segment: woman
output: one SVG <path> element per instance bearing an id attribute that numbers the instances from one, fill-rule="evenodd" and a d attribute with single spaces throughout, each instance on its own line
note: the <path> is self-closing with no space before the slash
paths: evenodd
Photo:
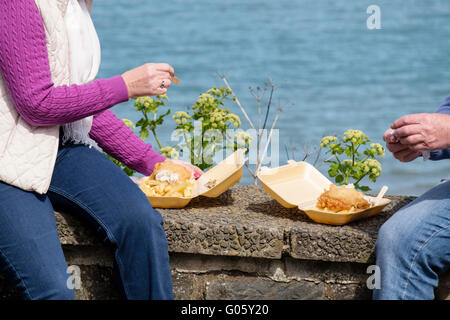
<path id="1" fill-rule="evenodd" d="M 105 241 L 115 246 L 115 268 L 122 295 L 128 299 L 173 299 L 167 242 L 162 224 L 163 220 L 134 182 L 106 157 L 103 151 L 144 175 L 150 175 L 156 162 L 169 161 L 154 151 L 150 144 L 145 144 L 108 109 L 133 97 L 165 94 L 174 76 L 174 69 L 169 64 L 147 64 L 109 79 L 95 79 L 100 62 L 100 46 L 90 15 L 92 0 L 17 0 L 0 2 L 0 230 L 0 269 L 16 286 L 25 299 L 74 299 L 74 292 L 71 288 L 67 266 L 58 236 L 54 215 L 54 209 L 80 215 L 92 223 Z M 182 163 L 199 174 L 198 168 Z"/>

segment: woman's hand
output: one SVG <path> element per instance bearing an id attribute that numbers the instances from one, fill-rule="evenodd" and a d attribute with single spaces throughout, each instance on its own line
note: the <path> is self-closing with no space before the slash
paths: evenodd
<path id="1" fill-rule="evenodd" d="M 394 135 L 402 145 L 408 148 L 412 151 L 446 149 L 450 147 L 450 115 L 446 114 L 432 114 L 425 113 L 421 114 L 413 114 L 404 116 L 398 119 L 391 125 L 391 129 L 395 130 Z"/>
<path id="2" fill-rule="evenodd" d="M 130 98 L 134 98 L 142 96 L 148 96 L 161 95 L 167 93 L 167 88 L 171 86 L 171 80 L 174 76 L 174 69 L 169 64 L 163 63 L 148 63 L 136 68 L 125 72 L 122 76 L 126 84 L 128 91 L 128 95 Z"/>
<path id="3" fill-rule="evenodd" d="M 166 161 L 171 161 L 186 168 L 192 172 L 195 179 L 198 179 L 203 173 L 203 171 L 199 168 L 196 166 L 192 165 L 192 164 L 181 160 L 175 159 L 166 159 Z"/>

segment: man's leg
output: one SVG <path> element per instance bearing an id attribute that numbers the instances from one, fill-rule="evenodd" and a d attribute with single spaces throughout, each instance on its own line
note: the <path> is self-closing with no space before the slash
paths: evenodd
<path id="1" fill-rule="evenodd" d="M 450 266 L 450 182 L 445 182 L 433 188 L 397 212 L 381 227 L 376 244 L 376 262 L 380 269 L 381 275 L 381 289 L 374 289 L 373 299 L 434 299 L 434 290 L 438 284 L 439 275 L 446 271 Z"/>
<path id="2" fill-rule="evenodd" d="M 68 280 L 70 276 L 67 272 L 67 266 L 58 236 L 53 208 L 47 196 L 25 191 L 0 181 L 0 270 L 19 290 L 25 299 L 74 299 L 74 291 L 68 285 Z"/>
<path id="3" fill-rule="evenodd" d="M 172 299 L 172 282 L 169 263 L 168 247 L 161 214 L 153 208 L 143 192 L 124 172 L 102 153 L 95 149 L 82 145 L 68 144 L 64 149 L 56 164 L 48 195 L 50 199 L 56 208 L 78 214 L 84 217 L 94 225 L 107 242 L 111 243 L 116 247 L 115 258 L 121 281 L 120 285 L 127 299 Z"/>

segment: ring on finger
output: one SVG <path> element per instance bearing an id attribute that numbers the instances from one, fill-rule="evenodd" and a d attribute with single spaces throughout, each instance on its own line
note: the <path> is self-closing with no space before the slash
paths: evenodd
<path id="1" fill-rule="evenodd" d="M 166 88 L 165 87 L 165 80 L 162 80 L 160 87 L 162 89 Z"/>

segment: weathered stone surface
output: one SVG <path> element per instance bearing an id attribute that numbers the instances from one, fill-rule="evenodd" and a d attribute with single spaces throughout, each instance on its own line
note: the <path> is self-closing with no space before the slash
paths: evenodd
<path id="1" fill-rule="evenodd" d="M 206 286 L 206 299 L 235 300 L 315 300 L 324 298 L 324 284 L 305 281 L 294 281 L 287 283 L 265 280 L 256 278 L 252 279 L 246 278 L 235 278 L 229 279 L 225 276 L 218 279 L 208 282 Z"/>
<path id="2" fill-rule="evenodd" d="M 312 279 L 319 281 L 330 283 L 360 283 L 365 282 L 369 275 L 366 271 L 368 265 L 357 263 L 349 263 L 337 262 L 331 263 L 323 261 L 300 260 L 287 257 L 284 261 L 285 269 L 285 277 L 288 279 Z"/>
<path id="3" fill-rule="evenodd" d="M 371 218 L 354 222 L 343 226 L 334 226 L 305 222 L 292 224 L 290 231 L 290 255 L 295 258 L 325 261 L 348 262 L 356 262 L 365 263 L 374 261 L 374 248 L 379 228 L 397 210 L 411 201 L 414 197 L 390 197 L 392 201 L 382 212 Z"/>
<path id="4" fill-rule="evenodd" d="M 174 270 L 181 273 L 192 273 L 201 274 L 213 272 L 231 272 L 235 271 L 262 276 L 271 277 L 276 273 L 276 269 L 283 266 L 283 262 L 278 260 L 271 259 L 219 256 L 191 254 L 172 253 L 170 257 L 170 262 Z"/>
<path id="5" fill-rule="evenodd" d="M 326 284 L 325 295 L 327 300 L 367 300 L 371 299 L 372 291 L 368 289 L 365 283 L 350 283 L 346 284 L 336 283 L 331 284 Z"/>
<path id="6" fill-rule="evenodd" d="M 95 264 L 91 265 L 80 265 L 81 277 L 81 288 L 75 290 L 75 298 L 79 300 L 104 300 L 119 299 L 120 297 L 119 291 L 114 280 L 112 268 L 100 266 Z M 0 300 L 17 300 L 22 299 L 17 289 L 13 287 L 11 283 L 5 279 L 1 274 L 0 277 Z"/>
<path id="7" fill-rule="evenodd" d="M 440 277 L 439 284 L 436 294 L 437 299 L 444 300 L 450 300 L 450 271 L 448 271 L 448 272 Z"/>
<path id="8" fill-rule="evenodd" d="M 235 186 L 217 198 L 195 198 L 187 207 L 180 209 L 159 209 L 165 220 L 165 228 L 171 252 L 195 253 L 209 255 L 250 257 L 280 259 L 283 254 L 287 254 L 295 258 L 326 261 L 357 262 L 363 263 L 373 261 L 373 249 L 379 227 L 398 209 L 413 199 L 412 197 L 392 197 L 393 202 L 381 213 L 372 218 L 351 223 L 345 226 L 329 226 L 315 223 L 297 209 L 287 209 L 281 206 L 259 187 L 245 186 Z M 57 212 L 56 216 L 61 243 L 67 245 L 102 246 L 100 237 L 96 233 L 94 228 L 79 218 L 70 214 Z"/>
<path id="9" fill-rule="evenodd" d="M 193 280 L 188 286 L 193 286 L 197 281 L 205 282 L 204 279 L 227 281 L 236 277 L 240 278 L 244 277 L 280 283 L 301 283 L 306 282 L 323 283 L 325 287 L 325 299 L 364 299 L 371 296 L 371 291 L 367 288 L 366 283 L 368 277 L 366 264 L 337 262 L 332 263 L 323 261 L 300 260 L 284 256 L 281 260 L 254 258 L 210 256 L 193 254 L 171 254 L 171 263 L 173 270 L 173 275 L 184 276 L 193 275 Z M 182 295 L 183 299 L 189 299 L 190 295 Z M 203 290 L 202 286 L 197 286 L 197 290 Z"/>
<path id="10" fill-rule="evenodd" d="M 193 299 L 194 281 L 194 275 L 190 274 L 185 274 L 174 272 L 172 272 L 173 290 L 173 294 L 175 299 L 180 300 L 184 300 Z"/>
<path id="11" fill-rule="evenodd" d="M 120 298 L 119 291 L 114 280 L 113 269 L 109 267 L 105 267 L 94 265 L 84 265 L 80 266 L 81 272 L 81 288 L 75 290 L 75 298 L 78 300 L 116 300 Z"/>
<path id="12" fill-rule="evenodd" d="M 285 209 L 258 187 L 236 186 L 216 199 L 195 199 L 184 209 L 159 209 L 165 220 L 165 227 L 169 243 L 175 299 L 368 299 L 372 293 L 364 285 L 367 278 L 366 267 L 373 262 L 373 248 L 379 227 L 397 210 L 410 201 L 412 197 L 392 197 L 393 202 L 381 213 L 374 217 L 344 226 L 330 226 L 317 224 L 296 209 Z M 115 299 L 119 297 L 112 272 L 114 247 L 104 244 L 94 228 L 76 215 L 56 212 L 58 231 L 68 265 L 80 266 L 82 274 L 82 288 L 76 292 L 77 299 Z M 17 292 L 0 274 L 0 299 L 18 299 Z M 441 278 L 437 298 L 449 298 L 450 273 Z"/>
<path id="13" fill-rule="evenodd" d="M 61 244 L 76 245 L 86 245 L 84 246 L 101 245 L 102 243 L 100 237 L 96 233 L 94 228 L 88 223 L 79 217 L 68 213 L 60 212 L 55 212 L 55 216 L 58 229 L 58 233 L 60 238 Z"/>
<path id="14" fill-rule="evenodd" d="M 235 186 L 218 198 L 196 198 L 187 207 L 180 209 L 158 209 L 164 216 L 170 251 L 218 255 L 268 258 L 279 259 L 284 252 L 295 258 L 328 261 L 349 261 L 365 263 L 373 260 L 373 250 L 378 230 L 382 224 L 398 209 L 413 199 L 412 197 L 390 197 L 393 201 L 383 212 L 372 218 L 351 223 L 345 226 L 329 226 L 315 223 L 296 208 L 288 209 L 283 207 L 274 200 L 261 188 L 249 186 Z"/>
<path id="15" fill-rule="evenodd" d="M 16 300 L 20 299 L 20 296 L 17 289 L 1 274 L 0 275 L 0 300 Z"/>
<path id="16" fill-rule="evenodd" d="M 173 252 L 182 252 L 234 256 L 274 258 L 280 258 L 283 251 L 284 241 L 284 228 L 277 224 L 265 224 L 260 222 L 265 217 L 248 207 L 248 195 L 236 191 L 237 186 L 215 199 L 208 198 L 194 199 L 186 208 L 178 209 L 159 209 L 165 220 L 165 227 L 169 243 L 169 250 Z M 257 202 L 259 193 L 254 198 Z"/>
<path id="17" fill-rule="evenodd" d="M 67 245 L 63 245 L 63 249 L 66 261 L 69 266 L 72 265 L 94 265 L 102 267 L 113 267 L 114 251 L 114 247 L 107 245 L 87 246 Z"/>

